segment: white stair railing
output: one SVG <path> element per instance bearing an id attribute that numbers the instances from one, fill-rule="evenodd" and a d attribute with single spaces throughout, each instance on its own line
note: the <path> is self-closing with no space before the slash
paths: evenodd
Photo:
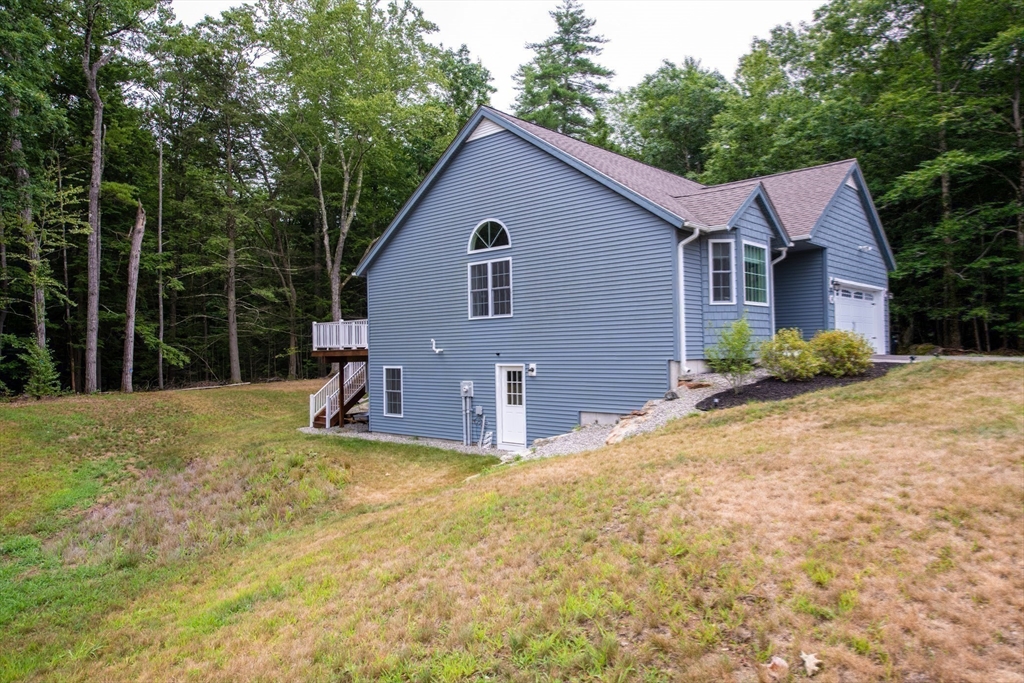
<path id="1" fill-rule="evenodd" d="M 342 386 L 342 394 L 344 398 L 344 403 L 348 404 L 350 400 L 361 390 L 365 388 L 367 379 L 366 372 L 367 370 L 365 362 L 358 362 L 345 364 L 344 379 Z"/>
<path id="2" fill-rule="evenodd" d="M 312 322 L 312 346 L 314 350 L 329 349 L 363 349 L 368 348 L 368 321 L 365 319 L 355 320 L 318 323 Z"/>
<path id="3" fill-rule="evenodd" d="M 330 407 L 328 404 L 333 398 L 334 406 L 334 414 L 327 410 L 325 425 L 329 425 L 330 417 L 337 413 L 337 401 L 340 385 L 340 378 L 339 374 L 334 374 L 327 382 L 316 394 L 310 395 L 309 412 L 309 425 L 311 429 L 314 425 L 315 418 L 320 411 Z"/>

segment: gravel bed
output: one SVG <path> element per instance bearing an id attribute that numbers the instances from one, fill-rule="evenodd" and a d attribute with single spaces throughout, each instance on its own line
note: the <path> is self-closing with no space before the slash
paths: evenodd
<path id="1" fill-rule="evenodd" d="M 696 389 L 690 389 L 683 387 L 677 389 L 678 399 L 671 401 L 660 399 L 648 402 L 649 410 L 643 421 L 635 420 L 628 429 L 627 438 L 639 434 L 651 432 L 663 426 L 671 420 L 696 412 L 696 404 L 704 399 L 729 388 L 728 380 L 714 372 L 688 376 L 689 381 L 707 383 L 712 386 Z M 606 440 L 614 428 L 613 426 L 590 425 L 571 432 L 546 439 L 528 453 L 521 454 L 521 459 L 529 460 L 594 450 L 604 446 Z M 745 384 L 753 383 L 768 375 L 765 371 L 758 369 L 749 376 Z"/>
<path id="2" fill-rule="evenodd" d="M 375 432 L 368 432 L 366 424 L 356 424 L 324 429 L 304 427 L 298 430 L 306 434 L 335 436 L 393 443 L 397 443 L 432 447 L 469 454 L 501 457 L 507 453 L 493 448 L 488 449 L 464 445 L 460 442 L 449 440 L 425 438 L 419 438 Z M 512 453 L 501 459 L 505 461 L 515 459 Z"/>
<path id="3" fill-rule="evenodd" d="M 500 458 L 503 463 L 532 460 L 593 450 L 603 447 L 614 426 L 589 425 L 567 433 L 543 439 L 536 446 L 517 452 L 463 445 L 459 442 L 449 440 L 411 437 L 367 431 L 367 425 L 358 423 L 329 429 L 299 428 L 301 433 L 358 438 L 385 442 L 427 446 L 469 454 L 486 455 Z M 689 381 L 707 383 L 711 386 L 695 389 L 677 388 L 678 399 L 670 401 L 659 399 L 646 403 L 646 414 L 639 419 L 632 419 L 626 430 L 626 438 L 656 430 L 672 420 L 698 411 L 696 405 L 702 400 L 729 388 L 728 380 L 714 372 L 688 376 Z M 745 384 L 753 383 L 767 376 L 766 372 L 759 369 L 750 374 Z"/>

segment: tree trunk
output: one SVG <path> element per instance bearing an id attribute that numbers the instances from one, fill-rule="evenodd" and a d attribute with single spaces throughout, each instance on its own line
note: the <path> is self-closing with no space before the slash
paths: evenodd
<path id="1" fill-rule="evenodd" d="M 226 223 L 228 244 L 227 249 L 227 303 L 230 382 L 234 384 L 241 384 L 241 379 L 238 343 L 236 288 L 236 224 L 233 199 L 234 197 L 232 171 L 232 143 L 231 132 L 229 127 L 226 151 L 227 155 L 227 182 L 226 193 L 228 200 L 228 211 Z"/>
<path id="2" fill-rule="evenodd" d="M 18 212 L 22 233 L 25 237 L 28 247 L 28 261 L 32 291 L 33 328 L 36 344 L 41 350 L 46 351 L 45 302 L 45 294 L 42 281 L 41 263 L 42 253 L 41 236 L 37 226 L 33 225 L 32 201 L 30 187 L 30 176 L 24 160 L 23 147 L 20 136 L 15 129 L 11 142 L 11 156 L 15 169 L 15 176 L 20 207 Z M 12 121 L 20 118 L 20 106 L 15 102 L 11 107 L 10 117 Z"/>
<path id="3" fill-rule="evenodd" d="M 137 205 L 137 217 L 131 233 L 128 273 L 128 283 L 126 301 L 126 317 L 121 390 L 125 393 L 132 393 L 133 389 L 132 379 L 133 375 L 134 345 L 134 337 L 139 268 L 145 225 L 146 215 L 140 200 Z"/>
<path id="4" fill-rule="evenodd" d="M 100 190 L 103 168 L 103 122 L 104 104 L 100 95 L 97 82 L 98 72 L 110 60 L 110 53 L 103 55 L 93 63 L 92 58 L 92 35 L 95 16 L 91 14 L 86 27 L 82 63 L 88 92 L 93 108 L 91 174 L 88 195 L 88 221 L 90 230 L 88 238 L 87 275 L 86 335 L 85 346 L 85 393 L 94 393 L 99 389 L 98 350 L 99 295 L 101 251 L 100 228 Z"/>
<path id="5" fill-rule="evenodd" d="M 162 230 L 163 195 L 163 153 L 162 130 L 158 148 L 158 206 L 157 227 L 158 311 L 158 388 L 162 390 L 164 386 L 163 357 L 164 329 L 164 300 L 163 277 L 163 264 L 162 255 L 163 251 Z"/>
<path id="6" fill-rule="evenodd" d="M 0 216 L 0 359 L 2 359 L 3 343 L 3 335 L 6 319 L 8 314 L 9 286 L 7 266 L 7 258 L 5 226 L 2 216 Z"/>

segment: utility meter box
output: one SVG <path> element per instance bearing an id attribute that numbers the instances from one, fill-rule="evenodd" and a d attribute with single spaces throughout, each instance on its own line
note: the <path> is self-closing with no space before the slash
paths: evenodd
<path id="1" fill-rule="evenodd" d="M 462 381 L 460 384 L 460 395 L 464 398 L 468 397 L 472 398 L 474 395 L 474 386 L 472 381 Z"/>

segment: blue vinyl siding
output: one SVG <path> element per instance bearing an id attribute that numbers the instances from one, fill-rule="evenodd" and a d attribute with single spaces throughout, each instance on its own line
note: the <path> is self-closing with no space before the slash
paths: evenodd
<path id="1" fill-rule="evenodd" d="M 812 236 L 812 243 L 823 247 L 827 250 L 826 257 L 827 279 L 835 278 L 888 288 L 888 271 L 882 254 L 884 246 L 879 243 L 870 225 L 859 191 L 845 184 L 826 211 Z M 889 316 L 887 298 L 884 303 L 886 309 L 883 316 L 885 348 L 889 349 Z M 828 329 L 834 328 L 834 304 L 829 304 L 826 311 Z M 861 250 L 860 246 L 872 246 L 871 251 Z"/>
<path id="2" fill-rule="evenodd" d="M 827 296 L 824 263 L 824 252 L 820 249 L 812 249 L 805 251 L 792 251 L 774 268 L 775 286 L 775 329 L 792 328 L 800 328 L 805 339 L 809 339 L 818 331 L 827 328 L 826 313 Z"/>
<path id="3" fill-rule="evenodd" d="M 769 338 L 773 332 L 771 328 L 771 306 L 745 304 L 744 297 L 743 240 L 766 247 L 769 265 L 772 259 L 771 249 L 774 234 L 760 206 L 754 201 L 737 221 L 734 229 L 727 232 L 715 232 L 694 242 L 699 245 L 700 271 L 700 283 L 694 283 L 688 274 L 687 289 L 700 287 L 702 314 L 701 331 L 692 338 L 704 342 L 695 350 L 691 341 L 687 343 L 691 358 L 705 358 L 705 348 L 715 345 L 723 327 L 746 314 L 756 339 L 761 340 Z M 735 304 L 730 305 L 710 304 L 710 274 L 709 241 L 733 240 L 734 277 L 733 282 Z M 769 280 L 769 303 L 773 286 L 770 264 L 767 275 Z M 692 326 L 688 321 L 688 336 Z"/>
<path id="4" fill-rule="evenodd" d="M 578 423 L 580 411 L 625 413 L 662 394 L 668 385 L 668 362 L 676 358 L 678 323 L 675 310 L 676 228 L 515 135 L 504 131 L 466 143 L 400 226 L 368 271 L 370 430 L 459 440 L 463 436 L 459 381 L 474 381 L 474 405 L 483 406 L 488 431 L 495 431 L 495 364 L 537 364 L 537 376 L 524 378 L 528 441 L 568 431 Z M 466 270 L 471 262 L 511 258 L 513 316 L 493 319 L 468 319 Z M 512 247 L 475 255 L 465 253 L 471 231 L 482 219 L 499 219 L 508 227 Z M 404 417 L 394 418 L 382 415 L 382 367 L 386 365 L 404 366 Z M 431 349 L 431 337 L 444 352 L 436 355 Z"/>

